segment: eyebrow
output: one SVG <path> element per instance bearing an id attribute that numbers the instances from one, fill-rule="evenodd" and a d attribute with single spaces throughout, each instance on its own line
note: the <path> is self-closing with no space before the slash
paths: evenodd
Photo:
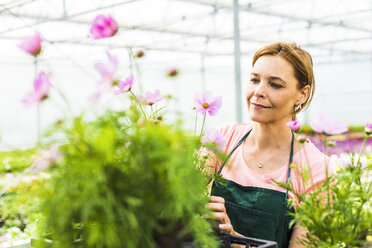
<path id="1" fill-rule="evenodd" d="M 271 80 L 279 80 L 283 82 L 285 84 L 286 84 L 286 80 L 285 82 L 282 78 L 278 77 L 272 76 L 268 78 Z M 259 74 L 255 73 L 251 73 L 251 75 L 256 76 L 261 76 Z"/>

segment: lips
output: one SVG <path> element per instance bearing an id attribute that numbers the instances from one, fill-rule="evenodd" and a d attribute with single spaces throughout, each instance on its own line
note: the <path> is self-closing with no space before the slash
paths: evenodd
<path id="1" fill-rule="evenodd" d="M 256 108 L 269 108 L 269 107 L 256 103 L 252 103 L 251 101 L 251 104 Z"/>

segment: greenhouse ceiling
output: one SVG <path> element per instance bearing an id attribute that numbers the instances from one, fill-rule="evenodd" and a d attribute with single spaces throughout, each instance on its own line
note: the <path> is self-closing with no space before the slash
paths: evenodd
<path id="1" fill-rule="evenodd" d="M 350 125 L 357 125 L 372 120 L 372 0 L 162 0 L 0 0 L 0 147 L 32 146 L 35 142 L 38 128 L 44 129 L 57 120 L 89 110 L 95 111 L 101 107 L 122 107 L 126 100 L 109 95 L 94 106 L 87 100 L 95 89 L 100 76 L 93 66 L 97 61 L 105 62 L 107 50 L 119 58 L 119 76 L 123 77 L 133 72 L 139 83 L 134 90 L 139 94 L 143 89 L 150 90 L 159 89 L 165 94 L 170 94 L 176 99 L 168 108 L 169 112 L 182 113 L 187 126 L 193 126 L 192 100 L 195 91 L 212 91 L 217 95 L 223 95 L 224 103 L 220 114 L 207 124 L 210 129 L 228 121 L 248 120 L 243 101 L 243 87 L 246 82 L 252 56 L 257 49 L 270 42 L 283 41 L 295 42 L 309 51 L 313 58 L 317 84 L 312 107 L 300 116 L 307 124 L 320 112 L 325 112 Z M 41 108 L 42 117 L 40 124 L 35 120 L 36 107 L 26 108 L 20 101 L 31 89 L 36 70 L 51 74 L 53 88 L 50 98 Z M 119 23 L 119 29 L 115 36 L 105 39 L 94 40 L 90 33 L 91 23 L 98 14 L 111 15 Z M 36 31 L 40 32 L 43 40 L 42 52 L 36 61 L 18 47 L 22 38 L 32 36 Z M 167 76 L 171 68 L 177 68 L 179 76 L 172 78 Z M 132 55 L 142 49 L 146 56 L 135 60 Z"/>
<path id="2" fill-rule="evenodd" d="M 0 0 L 0 39 L 11 40 L 18 40 L 25 36 L 30 35 L 36 30 L 41 32 L 45 41 L 51 44 L 63 43 L 93 46 L 108 46 L 112 48 L 139 48 L 148 50 L 175 51 L 190 53 L 197 53 L 209 56 L 234 55 L 234 49 L 234 13 L 234 1 L 221 0 L 87 0 Z M 239 12 L 240 48 L 241 55 L 252 55 L 253 51 L 263 44 L 279 40 L 294 41 L 304 47 L 310 49 L 315 60 L 319 63 L 338 63 L 348 61 L 372 61 L 372 1 L 368 0 L 304 0 L 239 0 Z M 89 25 L 97 14 L 111 14 L 118 22 L 120 27 L 117 35 L 113 39 L 94 41 L 89 34 Z"/>

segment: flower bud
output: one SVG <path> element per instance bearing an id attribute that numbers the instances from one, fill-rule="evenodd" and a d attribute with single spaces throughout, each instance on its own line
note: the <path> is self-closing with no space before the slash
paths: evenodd
<path id="1" fill-rule="evenodd" d="M 371 123 L 367 123 L 365 126 L 365 132 L 368 136 L 372 134 L 372 124 Z"/>

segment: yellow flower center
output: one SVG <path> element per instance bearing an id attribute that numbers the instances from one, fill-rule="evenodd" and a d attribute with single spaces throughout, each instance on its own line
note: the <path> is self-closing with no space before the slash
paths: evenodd
<path id="1" fill-rule="evenodd" d="M 204 108 L 208 108 L 209 106 L 209 104 L 208 103 L 204 103 L 203 106 Z"/>

